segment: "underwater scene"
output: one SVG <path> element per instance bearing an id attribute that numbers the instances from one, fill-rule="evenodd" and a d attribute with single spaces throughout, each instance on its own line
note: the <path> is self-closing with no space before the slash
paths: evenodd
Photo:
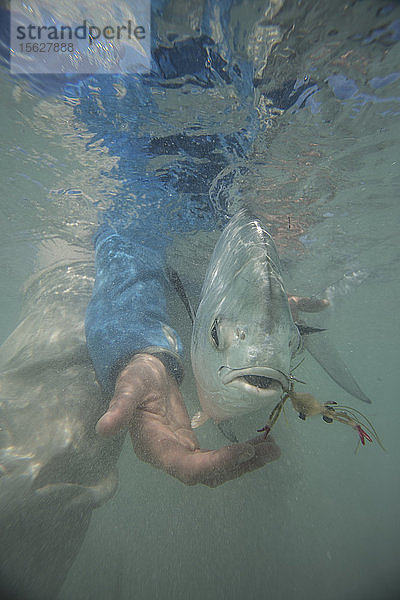
<path id="1" fill-rule="evenodd" d="M 0 428 L 0 589 L 2 598 L 78 600 L 267 599 L 284 600 L 389 600 L 399 597 L 400 407 L 397 394 L 400 318 L 395 305 L 400 294 L 400 3 L 396 0 L 152 0 L 151 4 L 151 67 L 144 73 L 13 74 L 10 69 L 9 4 L 2 2 L 0 32 L 1 197 Z M 72 20 L 99 14 L 124 22 L 134 9 L 131 1 L 101 3 L 86 0 L 68 7 Z M 51 0 L 20 3 L 31 14 L 57 23 L 59 3 Z M 140 353 L 128 392 L 138 399 L 133 412 L 124 403 L 129 394 L 120 381 Z M 111 426 L 102 417 L 120 389 L 120 421 Z M 151 392 L 159 375 L 163 402 Z"/>

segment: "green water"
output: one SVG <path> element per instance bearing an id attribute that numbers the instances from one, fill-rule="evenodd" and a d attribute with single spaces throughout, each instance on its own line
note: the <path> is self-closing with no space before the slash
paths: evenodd
<path id="1" fill-rule="evenodd" d="M 282 452 L 280 460 L 219 488 L 187 487 L 138 460 L 127 441 L 119 462 L 120 486 L 117 495 L 93 514 L 89 532 L 60 594 L 61 600 L 171 599 L 268 598 L 275 600 L 380 600 L 397 597 L 400 590 L 398 539 L 400 534 L 399 434 L 400 413 L 398 393 L 400 265 L 399 256 L 400 78 L 375 93 L 382 99 L 380 104 L 368 101 L 355 113 L 354 102 L 340 103 L 322 86 L 326 101 L 318 114 L 306 109 L 276 115 L 260 105 L 260 117 L 265 123 L 249 160 L 250 172 L 235 179 L 231 210 L 243 202 L 262 217 L 276 239 L 284 262 L 287 290 L 301 294 L 317 293 L 349 273 L 361 270 L 369 276 L 332 309 L 327 322 L 332 341 L 373 403 L 365 407 L 342 391 L 310 357 L 295 372 L 320 401 L 340 401 L 364 411 L 381 435 L 386 453 L 375 444 L 357 449 L 356 432 L 341 424 L 326 425 L 319 417 L 302 422 L 289 406 L 273 432 Z M 101 145 L 86 149 L 90 135 L 74 116 L 73 107 L 54 99 L 40 99 L 2 73 L 1 86 L 1 249 L 0 286 L 2 291 L 1 332 L 3 340 L 17 324 L 24 282 L 37 267 L 90 250 L 90 235 L 97 225 L 97 212 L 107 208 L 102 199 L 118 192 L 113 181 L 105 176 L 117 162 Z M 321 74 L 332 72 L 334 64 L 355 80 L 364 94 L 371 93 L 370 80 L 397 71 L 399 63 L 398 45 L 377 48 L 369 46 L 346 57 L 346 42 L 331 47 L 316 34 L 310 14 L 308 45 L 298 37 L 299 52 L 289 69 L 306 73 L 316 66 Z M 192 237 L 175 242 L 179 260 L 203 272 L 212 242 L 206 234 L 203 239 Z M 211 423 L 198 430 L 202 447 L 218 447 L 226 442 Z M 182 390 L 191 413 L 198 409 L 189 363 Z M 190 344 L 190 325 L 179 303 L 171 304 L 171 321 L 181 318 L 184 345 Z M 368 19 L 359 3 L 353 19 L 365 17 L 364 29 L 368 31 Z M 198 245 L 198 252 L 193 251 L 193 239 Z"/>

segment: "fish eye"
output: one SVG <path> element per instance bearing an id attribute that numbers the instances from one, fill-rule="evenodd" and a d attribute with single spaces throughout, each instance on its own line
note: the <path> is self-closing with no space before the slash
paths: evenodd
<path id="1" fill-rule="evenodd" d="M 210 331 L 211 338 L 214 345 L 217 349 L 219 346 L 218 327 L 220 319 L 217 317 L 214 321 Z"/>

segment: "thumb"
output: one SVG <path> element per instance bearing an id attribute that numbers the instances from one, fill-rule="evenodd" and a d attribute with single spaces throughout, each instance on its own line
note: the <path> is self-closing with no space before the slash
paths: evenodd
<path id="1" fill-rule="evenodd" d="M 96 427 L 96 433 L 104 437 L 109 437 L 128 429 L 130 425 L 134 411 L 137 405 L 136 395 L 132 390 L 129 392 L 125 389 L 123 392 L 117 391 L 111 401 L 107 412 L 98 420 Z"/>

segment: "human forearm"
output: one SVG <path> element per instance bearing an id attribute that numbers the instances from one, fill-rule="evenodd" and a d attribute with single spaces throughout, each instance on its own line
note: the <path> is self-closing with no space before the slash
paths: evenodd
<path id="1" fill-rule="evenodd" d="M 118 374 L 135 354 L 140 351 L 157 355 L 178 380 L 181 374 L 180 355 L 182 351 L 180 340 L 175 332 L 167 323 L 165 292 L 167 282 L 164 272 L 161 253 L 127 239 L 107 228 L 101 228 L 95 238 L 96 260 L 96 280 L 91 300 L 88 307 L 85 324 L 88 349 L 94 365 L 99 382 L 106 391 L 112 391 Z"/>

